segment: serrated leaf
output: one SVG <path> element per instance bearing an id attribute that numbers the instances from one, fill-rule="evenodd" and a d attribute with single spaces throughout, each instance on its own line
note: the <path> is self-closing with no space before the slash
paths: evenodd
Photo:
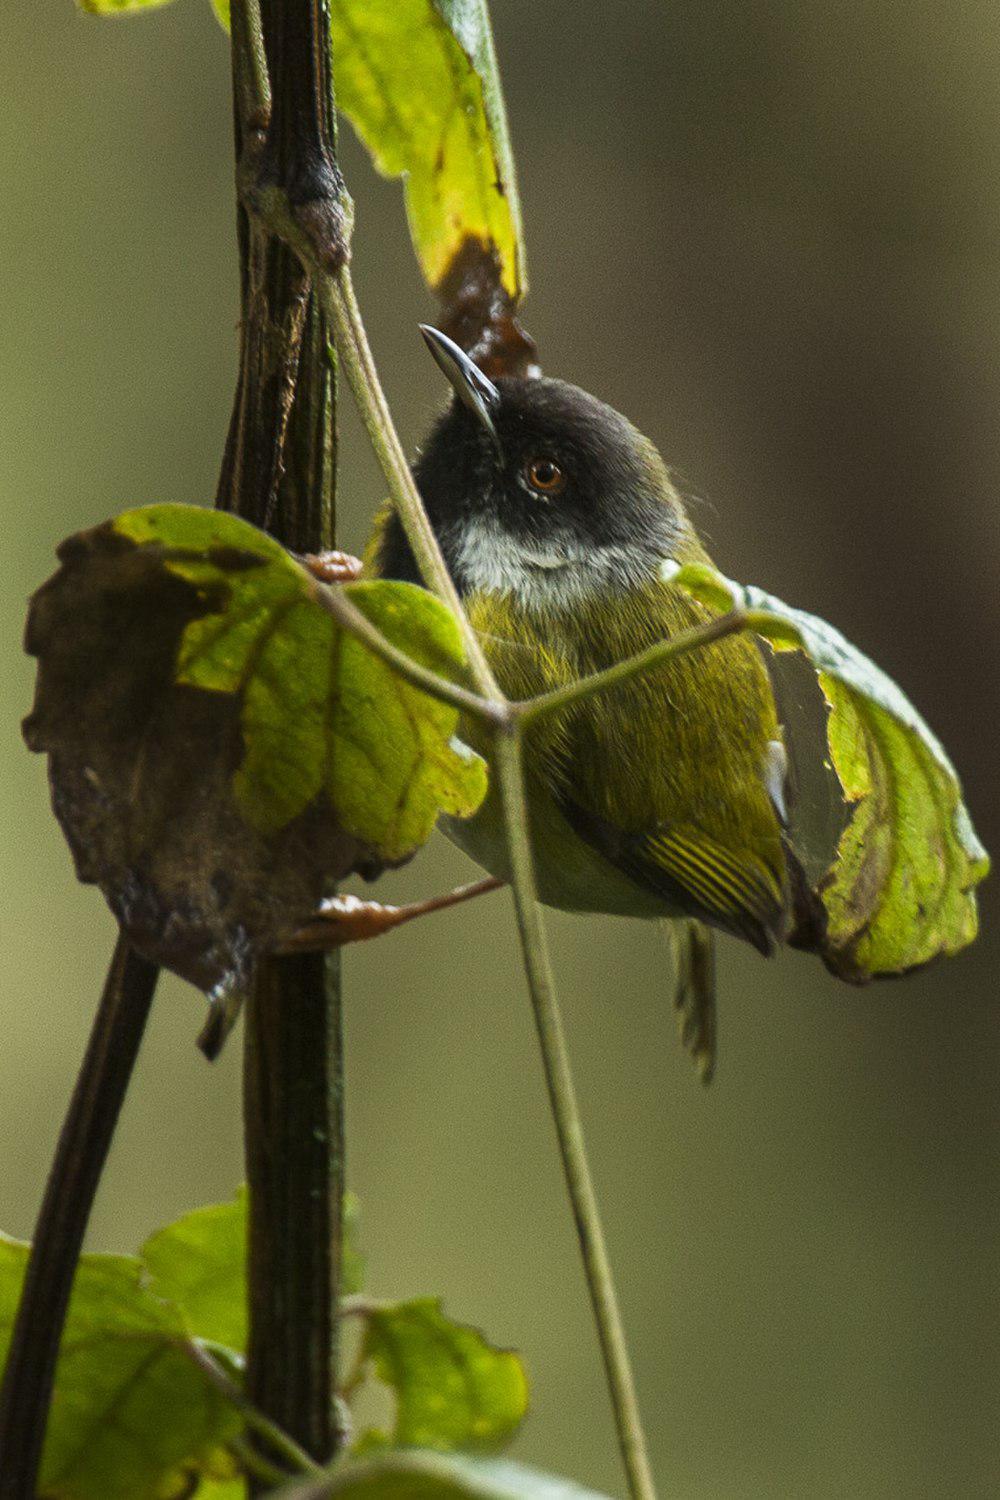
<path id="1" fill-rule="evenodd" d="M 114 531 L 139 543 L 162 548 L 165 566 L 213 600 L 203 615 L 186 626 L 178 651 L 176 681 L 182 685 L 240 695 L 245 755 L 236 777 L 235 794 L 247 818 L 265 833 L 282 828 L 324 790 L 342 826 L 393 864 L 407 858 L 428 838 L 440 809 L 461 817 L 474 811 L 485 792 L 484 763 L 451 744 L 459 711 L 412 687 L 341 627 L 316 600 L 320 585 L 274 540 L 237 517 L 195 507 L 155 506 L 125 513 L 112 523 Z M 415 585 L 377 581 L 348 585 L 344 592 L 392 642 L 422 664 L 451 679 L 459 675 L 465 658 L 457 622 L 440 600 Z"/>
<path id="2" fill-rule="evenodd" d="M 753 613 L 753 629 L 780 650 L 801 649 L 813 664 L 830 709 L 827 731 L 832 762 L 851 811 L 832 866 L 818 890 L 828 919 L 822 951 L 827 964 L 842 977 L 855 981 L 909 971 L 941 955 L 952 955 L 975 939 L 979 923 L 975 887 L 989 873 L 989 858 L 975 834 L 963 801 L 958 776 L 943 747 L 896 683 L 825 620 L 790 607 L 758 588 L 736 584 L 702 565 L 686 565 L 670 578 L 716 610 L 739 606 Z"/>
<path id="3" fill-rule="evenodd" d="M 322 603 L 323 586 L 274 540 L 232 514 L 169 504 L 134 510 L 62 544 L 62 568 L 32 599 L 25 647 L 40 658 L 35 708 L 23 727 L 30 748 L 49 753 L 54 807 L 73 850 L 80 879 L 99 883 L 136 949 L 205 988 L 246 976 L 257 954 L 279 945 L 314 912 L 328 884 L 355 869 L 369 876 L 410 857 L 429 835 L 439 810 L 462 816 L 475 811 L 485 791 L 485 764 L 452 739 L 459 713 L 411 687 L 339 627 Z M 398 645 L 443 676 L 460 677 L 463 657 L 458 625 L 442 603 L 414 585 L 378 582 L 350 586 L 353 602 Z"/>
<path id="4" fill-rule="evenodd" d="M 198 1208 L 154 1233 L 142 1246 L 139 1256 L 149 1272 L 151 1291 L 175 1305 L 198 1338 L 243 1353 L 247 1343 L 247 1292 L 246 1259 L 248 1202 L 246 1189 L 242 1187 L 231 1201 Z M 344 1207 L 344 1239 L 341 1270 L 341 1286 L 344 1296 L 361 1292 L 364 1264 L 355 1243 L 359 1207 L 353 1194 L 346 1195 Z"/>
<path id="5" fill-rule="evenodd" d="M 189 1334 L 179 1311 L 155 1297 L 146 1285 L 144 1265 L 134 1257 L 86 1255 L 79 1261 L 62 1341 L 43 1457 L 40 1494 L 46 1500 L 148 1500 L 186 1481 L 186 1477 L 241 1428 L 240 1419 L 184 1353 Z M 27 1245 L 0 1236 L 0 1363 L 4 1360 L 29 1252 Z"/>
<path id="6" fill-rule="evenodd" d="M 402 1450 L 340 1464 L 327 1478 L 291 1484 L 277 1492 L 273 1500 L 326 1500 L 335 1496 L 340 1500 L 460 1500 L 460 1496 L 475 1500 L 607 1500 L 607 1497 L 569 1481 L 508 1460 L 476 1458 L 462 1455 Z"/>
<path id="7" fill-rule="evenodd" d="M 463 818 L 474 813 L 486 791 L 485 763 L 452 737 L 458 724 L 458 711 L 412 687 L 354 638 L 341 631 L 339 643 L 338 686 L 331 729 L 338 746 L 328 763 L 326 784 L 329 797 L 345 827 L 375 846 L 386 860 L 395 864 L 413 853 L 428 838 L 440 810 Z M 411 585 L 374 582 L 346 586 L 350 599 L 391 642 L 440 675 L 456 678 L 463 659 L 461 639 L 454 617 L 429 593 Z"/>
<path id="8" fill-rule="evenodd" d="M 375 1307 L 368 1312 L 362 1355 L 372 1361 L 377 1378 L 392 1388 L 397 1402 L 392 1445 L 441 1449 L 490 1449 L 509 1439 L 522 1420 L 527 1406 L 527 1380 L 519 1357 L 511 1351 L 494 1348 L 476 1328 L 454 1322 L 443 1314 L 439 1299 L 427 1298 Z"/>

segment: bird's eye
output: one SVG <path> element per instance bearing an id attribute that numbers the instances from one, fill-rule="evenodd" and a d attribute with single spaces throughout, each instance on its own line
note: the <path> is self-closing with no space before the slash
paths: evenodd
<path id="1" fill-rule="evenodd" d="M 565 475 L 560 466 L 551 459 L 541 457 L 530 460 L 525 466 L 524 471 L 525 481 L 530 488 L 540 494 L 550 496 L 561 491 L 565 483 Z"/>

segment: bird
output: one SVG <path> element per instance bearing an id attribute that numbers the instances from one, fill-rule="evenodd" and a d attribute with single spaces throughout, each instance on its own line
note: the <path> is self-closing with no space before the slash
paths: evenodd
<path id="1" fill-rule="evenodd" d="M 715 934 L 729 933 L 768 955 L 807 921 L 808 887 L 788 836 L 789 770 L 783 730 L 761 645 L 750 635 L 736 633 L 535 721 L 526 732 L 524 755 L 530 835 L 539 899 L 555 909 L 662 920 L 674 952 L 676 1007 L 683 1041 L 707 1083 L 716 1059 Z M 572 383 L 536 375 L 487 377 L 458 345 L 437 329 L 421 324 L 426 343 L 453 390 L 450 403 L 418 451 L 413 473 L 448 570 L 499 686 L 510 699 L 524 699 L 566 685 L 711 618 L 710 611 L 670 581 L 680 564 L 711 562 L 657 448 L 617 411 Z M 498 793 L 492 788 L 475 817 L 443 819 L 444 832 L 492 875 L 505 881 L 510 875 Z M 388 504 L 378 513 L 364 562 L 366 576 L 421 583 L 419 569 L 397 513 Z M 489 761 L 489 731 L 466 717 L 458 734 Z"/>

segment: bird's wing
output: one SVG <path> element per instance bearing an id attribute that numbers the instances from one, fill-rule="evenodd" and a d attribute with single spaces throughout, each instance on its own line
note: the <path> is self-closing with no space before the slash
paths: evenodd
<path id="1" fill-rule="evenodd" d="M 788 922 L 789 895 L 777 873 L 749 849 L 730 849 L 695 825 L 664 826 L 640 833 L 623 832 L 564 792 L 557 800 L 564 815 L 580 836 L 637 883 L 656 892 L 682 912 L 748 940 L 764 954 L 771 952 L 773 940 L 784 938 Z"/>

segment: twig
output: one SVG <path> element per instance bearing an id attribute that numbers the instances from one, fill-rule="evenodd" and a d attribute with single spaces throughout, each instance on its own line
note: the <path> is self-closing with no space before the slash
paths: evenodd
<path id="1" fill-rule="evenodd" d="M 461 627 L 472 676 L 482 696 L 504 702 L 478 638 L 466 616 L 410 470 L 379 379 L 347 266 L 343 266 L 332 276 L 318 276 L 317 291 L 329 318 L 336 337 L 337 351 L 365 428 L 371 441 L 423 578 L 451 607 Z"/>
<path id="2" fill-rule="evenodd" d="M 243 1389 L 236 1383 L 203 1343 L 197 1340 L 189 1340 L 181 1346 L 184 1353 L 197 1367 L 219 1393 L 241 1414 L 248 1428 L 264 1439 L 268 1448 L 283 1457 L 292 1471 L 315 1474 L 323 1473 L 322 1469 L 301 1446 L 256 1406 Z M 279 1479 L 287 1476 L 279 1472 Z"/>
<path id="3" fill-rule="evenodd" d="M 378 937 L 417 918 L 445 910 L 501 888 L 503 882 L 491 876 L 435 896 L 398 907 L 348 896 L 338 897 L 328 901 L 291 936 L 281 944 L 280 953 L 322 951 Z"/>
<path id="4" fill-rule="evenodd" d="M 662 639 L 651 646 L 604 669 L 529 699 L 513 701 L 469 691 L 421 664 L 392 642 L 361 612 L 339 588 L 320 586 L 313 597 L 349 632 L 415 687 L 498 729 L 518 720 L 523 724 L 609 690 L 670 660 L 703 648 L 727 636 L 754 628 L 766 619 L 765 615 L 736 609 L 676 635 Z"/>
<path id="5" fill-rule="evenodd" d="M 12 1335 L 0 1399 L 0 1498 L 19 1500 L 34 1496 L 60 1339 L 80 1251 L 98 1185 L 143 1036 L 159 972 L 156 966 L 137 955 L 120 935 L 116 945 L 86 1051 L 61 1132 L 35 1230 L 34 1240 Z"/>
<path id="6" fill-rule="evenodd" d="M 494 736 L 494 761 L 503 808 L 517 920 L 549 1096 L 614 1409 L 620 1446 L 632 1496 L 637 1500 L 654 1500 L 655 1491 L 623 1324 L 588 1159 L 544 928 L 537 900 L 525 793 L 519 728 Z"/>
<path id="7" fill-rule="evenodd" d="M 705 647 L 722 638 L 745 630 L 751 622 L 744 611 L 734 610 L 701 625 L 656 642 L 651 646 L 604 669 L 530 699 L 518 701 L 510 706 L 513 712 L 525 725 L 539 717 L 601 693 L 661 665 L 666 661 Z"/>
<path id="8" fill-rule="evenodd" d="M 317 585 L 314 597 L 345 629 L 414 686 L 434 697 L 489 723 L 504 722 L 507 716 L 505 706 L 493 699 L 473 692 L 445 678 L 419 663 L 389 640 L 354 604 L 340 588 Z"/>
<path id="9" fill-rule="evenodd" d="M 567 1182 L 606 1369 L 623 1458 L 634 1500 L 653 1500 L 655 1493 L 630 1362 L 587 1158 L 534 885 L 521 766 L 521 740 L 511 721 L 511 706 L 501 692 L 458 598 L 400 445 L 374 366 L 346 267 L 333 278 L 320 278 L 317 289 L 338 336 L 338 352 L 421 570 L 457 612 L 467 644 L 470 670 L 480 694 L 498 704 L 500 721 L 493 740 L 511 856 L 513 884 L 525 965 Z"/>

